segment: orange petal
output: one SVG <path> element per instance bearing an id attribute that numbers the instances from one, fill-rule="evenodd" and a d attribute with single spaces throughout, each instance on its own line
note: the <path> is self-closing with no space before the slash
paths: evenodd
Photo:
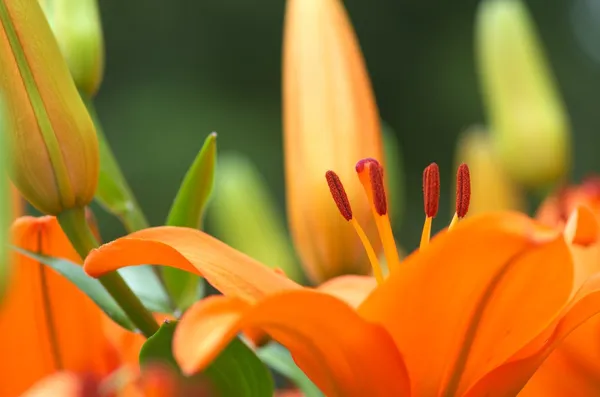
<path id="1" fill-rule="evenodd" d="M 13 259 L 13 270 L 7 295 L 0 308 L 0 357 L 10 357 L 10 360 L 0 360 L 0 373 L 2 377 L 0 384 L 0 396 L 17 396 L 42 378 L 60 369 L 88 373 L 101 376 L 113 370 L 117 364 L 114 351 L 103 335 L 102 328 L 103 314 L 97 306 L 70 282 L 46 266 L 15 252 Z M 76 262 L 80 260 L 64 234 L 55 218 L 49 217 L 36 218 L 24 217 L 16 221 L 11 231 L 15 246 L 53 256 L 63 257 Z"/>
<path id="2" fill-rule="evenodd" d="M 170 266 L 204 276 L 209 283 L 226 295 L 237 296 L 248 301 L 254 301 L 264 296 L 280 291 L 301 288 L 299 285 L 269 268 L 203 232 L 188 228 L 164 226 L 142 230 L 104 245 L 90 253 L 84 264 L 85 271 L 92 277 L 97 277 L 123 267 L 147 264 Z"/>
<path id="3" fill-rule="evenodd" d="M 71 397 L 94 397 L 99 395 L 96 391 L 96 384 L 90 378 L 83 378 L 71 373 L 61 372 L 48 377 L 39 382 L 33 387 L 23 394 L 21 394 L 21 397 L 46 397 L 50 396 Z"/>
<path id="4" fill-rule="evenodd" d="M 588 206 L 578 206 L 572 213 L 564 229 L 565 238 L 569 244 L 575 265 L 575 281 L 573 287 L 573 294 L 577 291 L 586 280 L 592 275 L 600 271 L 600 243 L 597 238 L 598 230 L 598 219 Z"/>
<path id="5" fill-rule="evenodd" d="M 517 396 L 522 397 L 553 397 L 576 396 L 600 396 L 600 354 L 598 320 L 591 324 L 591 319 L 570 335 L 542 364 L 522 391 Z M 566 349 L 565 342 L 574 338 L 582 342 L 591 342 L 595 346 L 582 346 L 580 353 L 587 353 L 594 361 L 591 366 L 584 365 Z M 592 339 L 586 339 L 580 338 L 579 331 L 592 325 L 595 332 Z M 600 319 L 597 315 L 596 320 Z"/>
<path id="6" fill-rule="evenodd" d="M 368 319 L 383 324 L 394 338 L 410 370 L 411 385 L 414 395 L 461 395 L 467 387 L 486 373 L 511 357 L 518 349 L 541 333 L 550 323 L 568 300 L 573 282 L 573 267 L 566 243 L 559 233 L 541 227 L 524 215 L 506 212 L 482 214 L 462 221 L 450 232 L 438 235 L 426 249 L 412 255 L 404 261 L 401 271 L 391 275 L 386 282 L 371 294 L 358 311 Z"/>
<path id="7" fill-rule="evenodd" d="M 332 279 L 320 285 L 317 289 L 318 290 L 333 296 L 345 302 L 356 309 L 374 289 L 378 285 L 374 277 L 353 275 L 344 275 Z"/>
<path id="8" fill-rule="evenodd" d="M 328 295 L 309 290 L 299 290 L 273 295 L 254 305 L 235 298 L 225 297 L 210 297 L 197 303 L 187 311 L 176 331 L 173 346 L 174 354 L 183 371 L 190 374 L 204 369 L 236 335 L 242 328 L 261 328 L 289 349 L 298 364 L 313 381 L 328 396 L 362 397 L 367 396 L 409 396 L 409 385 L 405 366 L 391 338 L 383 328 L 364 321 L 346 304 Z"/>
<path id="9" fill-rule="evenodd" d="M 599 231 L 598 222 L 595 215 L 588 207 L 583 206 L 579 206 L 572 212 L 565 228 L 565 235 L 569 243 L 582 246 L 588 246 L 598 241 L 598 237 Z"/>
<path id="10" fill-rule="evenodd" d="M 544 333 L 517 352 L 503 365 L 490 372 L 472 387 L 465 396 L 471 397 L 488 396 L 502 396 L 507 394 L 491 394 L 492 391 L 508 383 L 514 385 L 512 391 L 517 392 L 523 387 L 542 363 L 560 344 L 568 335 L 594 316 L 600 313 L 600 273 L 589 279 L 578 292 L 570 304 L 566 307 L 550 329 L 551 333 Z"/>

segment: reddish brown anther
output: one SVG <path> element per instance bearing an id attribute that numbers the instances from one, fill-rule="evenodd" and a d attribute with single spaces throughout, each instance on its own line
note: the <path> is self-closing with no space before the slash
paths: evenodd
<path id="1" fill-rule="evenodd" d="M 436 163 L 432 163 L 427 167 L 426 167 L 423 173 L 423 184 L 424 206 L 427 217 L 435 217 L 437 214 L 439 206 L 440 188 L 440 181 L 439 168 Z"/>
<path id="2" fill-rule="evenodd" d="M 372 164 L 369 168 L 369 176 L 371 183 L 373 194 L 373 203 L 376 210 L 379 215 L 387 215 L 387 201 L 384 182 L 383 177 L 383 168 L 378 164 Z"/>
<path id="3" fill-rule="evenodd" d="M 331 171 L 327 171 L 325 175 L 332 196 L 338 209 L 342 215 L 347 221 L 351 220 L 353 216 L 351 207 L 345 190 L 338 176 L 335 172 Z"/>
<path id="4" fill-rule="evenodd" d="M 457 173 L 456 198 L 456 213 L 459 218 L 463 218 L 467 213 L 469 208 L 471 192 L 470 175 L 469 169 L 467 165 L 463 163 L 459 167 Z"/>

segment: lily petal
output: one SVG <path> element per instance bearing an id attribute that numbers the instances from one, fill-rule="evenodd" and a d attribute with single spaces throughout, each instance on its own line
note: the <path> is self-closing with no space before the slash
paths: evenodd
<path id="1" fill-rule="evenodd" d="M 90 253 L 84 262 L 84 269 L 91 277 L 99 277 L 107 273 L 124 267 L 146 264 L 161 265 L 173 267 L 204 276 L 208 282 L 225 295 L 239 297 L 250 302 L 279 291 L 301 288 L 298 284 L 285 277 L 278 274 L 271 269 L 207 234 L 195 229 L 169 226 L 144 229 L 104 245 Z"/>
<path id="2" fill-rule="evenodd" d="M 356 309 L 375 288 L 377 285 L 375 278 L 370 276 L 348 275 L 344 275 L 329 280 L 317 287 L 317 290 L 335 297 L 345 302 Z"/>
<path id="3" fill-rule="evenodd" d="M 105 317 L 98 307 L 69 281 L 45 266 L 20 254 L 14 254 L 12 279 L 5 299 L 0 307 L 0 327 L 2 334 L 0 341 L 0 355 L 6 359 L 0 360 L 0 371 L 2 378 L 0 385 L 0 396 L 18 396 L 37 381 L 60 369 L 102 376 L 114 370 L 117 365 L 117 357 L 113 347 L 104 336 L 102 326 Z M 55 218 L 46 216 L 41 218 L 25 217 L 19 218 L 14 224 L 11 231 L 15 245 L 28 250 L 81 262 Z"/>
<path id="4" fill-rule="evenodd" d="M 242 328 L 260 328 L 289 349 L 297 363 L 326 395 L 350 397 L 369 396 L 409 395 L 409 384 L 406 369 L 392 339 L 382 327 L 364 321 L 352 308 L 335 298 L 322 293 L 309 290 L 298 290 L 273 295 L 254 305 L 232 297 L 209 297 L 197 303 L 185 313 L 177 329 L 173 344 L 174 355 L 184 372 L 190 374 L 200 371 L 207 366 Z"/>
<path id="5" fill-rule="evenodd" d="M 552 352 L 568 335 L 594 316 L 600 313 L 600 273 L 589 279 L 582 287 L 572 301 L 562 312 L 554 324 L 551 334 L 545 333 L 533 340 L 516 353 L 505 364 L 490 372 L 472 387 L 465 396 L 469 397 L 490 396 L 503 396 L 507 394 L 491 393 L 506 384 L 514 385 L 512 391 L 517 394 L 542 363 Z"/>
<path id="6" fill-rule="evenodd" d="M 460 396 L 470 384 L 511 357 L 513 353 L 545 330 L 561 311 L 570 296 L 573 280 L 573 267 L 568 248 L 561 234 L 540 226 L 524 215 L 508 212 L 486 214 L 466 219 L 450 232 L 438 235 L 426 249 L 411 256 L 404 262 L 401 270 L 395 273 L 365 301 L 359 310 L 366 318 L 384 325 L 394 338 L 409 367 L 413 393 L 420 395 Z"/>

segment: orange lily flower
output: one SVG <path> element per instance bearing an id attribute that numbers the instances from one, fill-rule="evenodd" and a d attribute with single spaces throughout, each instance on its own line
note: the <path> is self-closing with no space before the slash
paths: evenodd
<path id="1" fill-rule="evenodd" d="M 285 171 L 287 210 L 292 238 L 304 269 L 311 280 L 318 283 L 343 274 L 367 274 L 370 269 L 360 241 L 340 217 L 331 201 L 327 187 L 323 182 L 323 174 L 329 169 L 340 169 L 343 177 L 349 179 L 352 169 L 346 170 L 346 165 L 358 158 L 368 157 L 383 158 L 383 150 L 378 111 L 364 60 L 350 20 L 341 0 L 288 0 L 286 9 L 283 52 L 283 103 Z M 363 194 L 359 181 L 351 181 L 346 188 L 350 198 L 358 202 L 354 214 L 367 228 L 368 233 L 375 232 L 375 226 L 370 214 L 370 207 L 357 199 Z"/>
<path id="2" fill-rule="evenodd" d="M 595 396 L 600 395 L 600 316 L 596 315 L 567 337 L 555 351 L 551 354 L 531 380 L 520 395 L 524 397 L 535 396 L 553 397 L 573 395 L 582 396 Z M 579 209 L 579 214 L 581 218 L 587 217 L 590 224 L 600 221 L 600 180 L 592 177 L 579 186 L 565 189 L 554 196 L 547 199 L 540 208 L 537 217 L 542 222 L 554 227 L 561 229 L 568 224 L 566 215 L 582 205 L 585 209 Z M 600 274 L 600 245 L 597 241 L 592 244 L 585 246 L 571 245 L 571 249 L 577 269 L 577 280 L 581 281 L 596 274 Z M 568 243 L 572 232 L 567 225 L 565 229 Z"/>
<path id="3" fill-rule="evenodd" d="M 4 397 L 18 396 L 40 379 L 56 371 L 67 370 L 99 377 L 113 371 L 119 364 L 116 346 L 107 337 L 103 329 L 108 320 L 101 310 L 73 284 L 46 266 L 20 254 L 14 253 L 11 280 L 4 300 L 0 306 L 0 355 L 11 359 L 0 360 L 0 371 L 2 378 L 0 385 L 0 395 Z M 18 218 L 12 228 L 13 244 L 24 249 L 81 263 L 81 259 L 76 253 L 54 217 L 46 216 L 40 218 L 28 217 Z M 119 333 L 129 333 L 119 328 Z"/>
<path id="4" fill-rule="evenodd" d="M 575 272 L 568 245 L 560 233 L 520 214 L 511 212 L 489 213 L 458 222 L 468 208 L 468 169 L 460 167 L 457 212 L 449 231 L 440 232 L 429 244 L 430 221 L 437 213 L 439 193 L 439 170 L 431 164 L 424 174 L 426 220 L 420 249 L 403 261 L 393 265 L 387 278 L 377 270 L 377 259 L 367 240 L 365 245 L 379 283 L 357 309 L 330 294 L 302 287 L 200 231 L 184 228 L 160 227 L 143 230 L 105 245 L 91 253 L 84 265 L 89 275 L 98 276 L 121 267 L 150 263 L 176 267 L 202 275 L 225 295 L 209 297 L 197 303 L 185 313 L 176 332 L 173 346 L 174 354 L 184 373 L 193 374 L 205 368 L 240 330 L 259 329 L 288 348 L 299 366 L 327 396 L 514 396 L 561 340 L 580 324 L 600 311 L 600 278 L 590 278 L 573 295 Z M 386 196 L 382 180 L 383 170 L 376 160 L 366 159 L 357 164 L 357 171 L 378 220 L 384 246 L 388 245 Z M 327 178 L 334 199 L 343 216 L 360 232 L 341 182 L 335 173 L 328 173 Z M 587 233 L 589 224 L 574 216 L 576 242 L 597 238 L 596 233 Z"/>

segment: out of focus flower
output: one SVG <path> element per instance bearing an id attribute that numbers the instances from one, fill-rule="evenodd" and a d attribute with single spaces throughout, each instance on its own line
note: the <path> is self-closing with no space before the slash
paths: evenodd
<path id="1" fill-rule="evenodd" d="M 596 315 L 568 336 L 548 358 L 531 380 L 520 395 L 524 397 L 542 396 L 546 397 L 579 396 L 593 396 L 600 395 L 600 336 L 600 316 Z M 593 227 L 600 219 L 600 179 L 590 178 L 578 186 L 567 187 L 545 201 L 540 208 L 537 217 L 542 222 L 559 229 L 565 228 L 568 243 L 572 242 L 573 234 L 566 215 L 580 207 L 578 216 L 592 218 L 587 220 Z M 592 240 L 589 245 L 584 246 L 571 244 L 570 246 L 576 267 L 576 284 L 590 277 L 600 277 L 600 243 Z"/>
<path id="2" fill-rule="evenodd" d="M 104 43 L 97 1 L 93 0 L 38 0 L 54 33 L 61 51 L 67 63 L 76 86 L 90 98 L 96 94 L 102 80 L 104 68 Z"/>
<path id="3" fill-rule="evenodd" d="M 69 208 L 85 206 L 92 200 L 98 180 L 99 162 L 98 145 L 92 121 L 81 99 L 54 37 L 38 2 L 29 0 L 3 0 L 0 4 L 0 88 L 3 95 L 4 115 L 6 122 L 12 179 L 24 198 L 41 211 L 48 214 L 57 214 Z"/>
<path id="4" fill-rule="evenodd" d="M 457 147 L 456 160 L 458 164 L 463 163 L 469 163 L 472 189 L 469 211 L 469 216 L 475 215 L 486 212 L 504 210 L 517 210 L 522 211 L 527 207 L 524 193 L 505 171 L 500 162 L 488 135 L 483 129 L 475 127 L 464 132 L 459 138 Z"/>
<path id="5" fill-rule="evenodd" d="M 180 228 L 162 227 L 147 229 L 109 243 L 92 252 L 85 262 L 85 271 L 95 277 L 124 266 L 154 263 L 171 266 L 200 274 L 225 295 L 209 297 L 195 304 L 184 315 L 175 333 L 173 352 L 184 373 L 193 374 L 204 369 L 242 329 L 261 330 L 288 348 L 299 366 L 326 395 L 361 396 L 407 396 L 450 395 L 454 396 L 515 395 L 559 342 L 582 322 L 600 311 L 600 280 L 589 279 L 575 295 L 575 271 L 568 245 L 560 232 L 543 226 L 523 215 L 511 212 L 489 213 L 451 224 L 451 230 L 442 232 L 429 243 L 431 219 L 437 212 L 439 196 L 439 171 L 433 163 L 424 172 L 424 183 L 426 220 L 420 249 L 401 263 L 391 264 L 389 277 L 374 270 L 379 285 L 361 289 L 366 299 L 356 308 L 329 294 L 302 287 L 200 231 Z M 383 168 L 371 158 L 357 164 L 357 171 L 376 215 L 385 221 L 387 199 L 382 181 Z M 355 226 L 352 207 L 338 176 L 328 172 L 327 179 L 337 206 L 345 219 Z M 462 165 L 459 172 L 457 219 L 466 214 L 469 192 L 464 184 L 469 171 Z M 364 244 L 375 269 L 379 265 L 366 238 Z M 580 225 L 576 216 L 573 222 L 575 234 L 586 231 L 587 223 Z"/>
<path id="6" fill-rule="evenodd" d="M 88 376 L 67 372 L 60 372 L 45 378 L 20 397 L 47 397 L 51 396 L 70 397 L 210 397 L 210 390 L 202 379 L 184 379 L 170 368 L 162 366 L 152 366 L 135 376 L 129 376 L 123 383 L 109 377 L 102 380 L 96 380 Z"/>
<path id="7" fill-rule="evenodd" d="M 530 17 L 522 0 L 486 0 L 481 2 L 477 15 L 476 28 L 476 47 L 479 63 L 479 69 L 490 130 L 503 166 L 516 181 L 533 188 L 548 188 L 560 181 L 570 169 L 571 146 L 569 120 Z"/>
<path id="8" fill-rule="evenodd" d="M 120 364 L 118 347 L 107 336 L 103 328 L 108 320 L 98 307 L 73 284 L 46 266 L 21 254 L 13 253 L 11 280 L 4 300 L 0 306 L 0 355 L 6 359 L 0 360 L 0 371 L 2 378 L 0 385 L 0 396 L 7 397 L 18 396 L 40 379 L 59 370 L 67 370 L 87 374 L 93 377 L 102 377 L 114 370 Z M 55 218 L 47 216 L 41 218 L 25 217 L 18 219 L 12 227 L 13 244 L 20 248 L 50 256 L 65 258 L 77 263 L 81 262 Z M 126 330 L 116 329 L 112 332 L 126 333 Z"/>
<path id="9" fill-rule="evenodd" d="M 330 199 L 327 186 L 323 184 L 323 174 L 329 169 L 341 169 L 341 177 L 348 180 L 347 193 L 353 201 L 359 202 L 355 209 L 355 216 L 366 226 L 368 235 L 375 230 L 368 205 L 362 205 L 358 199 L 363 193 L 359 182 L 350 178 L 352 171 L 345 166 L 360 158 L 370 157 L 383 159 L 382 140 L 376 104 L 363 58 L 349 18 L 340 0 L 288 0 L 285 21 L 283 70 L 283 103 L 287 210 L 292 236 L 302 264 L 310 278 L 318 283 L 338 275 L 350 273 L 367 274 L 369 266 L 361 244 L 351 228 L 341 219 Z"/>

